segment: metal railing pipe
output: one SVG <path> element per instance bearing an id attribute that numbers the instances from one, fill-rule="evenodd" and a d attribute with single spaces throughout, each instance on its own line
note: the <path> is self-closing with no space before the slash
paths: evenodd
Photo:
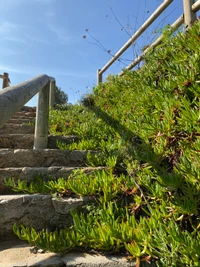
<path id="1" fill-rule="evenodd" d="M 100 75 L 100 70 L 101 69 L 97 70 L 97 84 L 103 83 L 102 82 L 102 72 Z"/>
<path id="2" fill-rule="evenodd" d="M 196 19 L 196 14 L 194 11 L 193 13 L 192 6 L 195 2 L 195 0 L 183 0 L 184 14 L 184 19 L 186 27 L 189 27 L 190 28 Z"/>
<path id="3" fill-rule="evenodd" d="M 199 0 L 193 4 L 192 7 L 192 11 L 195 12 L 199 11 L 200 9 L 200 0 Z"/>
<path id="4" fill-rule="evenodd" d="M 133 42 L 151 25 L 162 12 L 174 1 L 172 0 L 165 0 L 156 10 L 146 21 L 135 33 L 127 42 L 111 59 L 99 72 L 99 74 L 101 74 L 105 72 L 111 65 L 111 64 L 117 60 L 126 49 L 130 47 Z"/>
<path id="5" fill-rule="evenodd" d="M 47 75 L 40 75 L 25 82 L 18 84 L 14 86 L 8 87 L 3 90 L 0 90 L 0 115 L 1 113 L 0 120 L 0 127 L 8 120 L 28 102 L 34 95 L 38 93 L 40 89 L 44 87 L 49 81 L 49 79 Z"/>
<path id="6" fill-rule="evenodd" d="M 55 80 L 51 82 L 50 83 L 50 90 L 49 101 L 49 105 L 50 107 L 54 107 L 55 105 L 55 87 L 56 85 Z"/>
<path id="7" fill-rule="evenodd" d="M 5 89 L 0 91 L 0 128 L 6 122 L 18 111 L 35 95 L 39 92 L 38 99 L 38 104 L 36 112 L 36 120 L 34 142 L 34 149 L 42 149 L 47 147 L 48 131 L 48 123 L 49 105 L 49 101 L 50 81 L 51 83 L 55 82 L 55 79 L 44 74 L 31 79 L 27 81 L 14 86 L 5 88 Z"/>
<path id="8" fill-rule="evenodd" d="M 160 44 L 160 42 L 161 44 L 164 36 L 163 34 L 157 38 L 148 48 L 144 50 L 142 54 L 136 58 L 133 62 L 126 67 L 125 70 L 130 70 L 136 66 L 138 64 L 144 59 L 144 57 L 150 49 L 154 48 Z M 184 20 L 184 15 L 181 15 L 171 26 L 172 31 L 174 31 L 176 30 L 183 24 Z M 117 75 L 122 76 L 124 74 L 124 70 Z"/>
<path id="9" fill-rule="evenodd" d="M 45 87 L 40 90 L 38 94 L 38 101 L 36 113 L 35 133 L 34 138 L 34 149 L 43 149 L 47 148 L 48 142 L 48 129 L 49 109 L 49 99 L 50 87 L 50 83 L 48 83 Z"/>

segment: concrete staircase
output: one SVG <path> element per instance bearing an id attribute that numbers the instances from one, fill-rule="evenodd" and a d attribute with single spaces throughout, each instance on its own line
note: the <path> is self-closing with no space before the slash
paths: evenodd
<path id="1" fill-rule="evenodd" d="M 22 224 L 33 227 L 40 231 L 43 228 L 48 228 L 53 230 L 57 227 L 64 227 L 69 225 L 70 221 L 70 211 L 72 207 L 78 207 L 83 205 L 88 198 L 75 197 L 77 196 L 62 199 L 48 195 L 35 194 L 31 195 L 19 194 L 15 194 L 8 188 L 4 186 L 3 182 L 5 178 L 12 177 L 17 181 L 18 179 L 30 181 L 37 175 L 60 177 L 67 177 L 71 174 L 73 170 L 81 167 L 88 171 L 93 169 L 86 166 L 87 155 L 88 151 L 80 151 L 58 150 L 56 140 L 67 143 L 71 142 L 78 137 L 72 136 L 65 137 L 53 136 L 49 136 L 48 141 L 48 149 L 43 149 L 33 150 L 34 128 L 35 109 L 25 107 L 5 124 L 0 130 L 0 218 L 0 240 L 6 240 L 10 238 L 14 238 L 12 231 L 12 225 L 15 223 Z"/>
<path id="2" fill-rule="evenodd" d="M 61 228 L 66 227 L 71 224 L 71 220 L 70 211 L 73 207 L 80 208 L 87 203 L 92 200 L 86 197 L 81 197 L 73 196 L 62 198 L 45 194 L 15 194 L 8 188 L 3 185 L 3 180 L 8 177 L 12 177 L 16 180 L 20 179 L 30 181 L 38 174 L 42 174 L 43 176 L 64 177 L 67 179 L 74 169 L 81 168 L 89 172 L 95 169 L 86 166 L 87 151 L 62 151 L 57 148 L 56 140 L 69 143 L 78 137 L 72 136 L 65 137 L 53 136 L 49 136 L 48 141 L 48 149 L 38 150 L 33 150 L 34 123 L 35 111 L 25 107 L 19 112 L 0 129 L 0 267 L 29 267 L 63 267 L 68 266 L 73 267 L 77 266 L 86 267 L 97 267 L 108 266 L 113 267 L 117 266 L 124 267 L 129 267 L 136 266 L 135 260 L 129 261 L 121 255 L 111 255 L 89 254 L 81 252 L 72 252 L 67 254 L 45 253 L 30 246 L 27 242 L 19 240 L 13 233 L 12 229 L 13 223 L 22 224 L 40 230 L 47 228 L 53 231 L 57 228 Z M 155 266 L 147 262 L 140 266 L 146 267 L 149 266 Z"/>

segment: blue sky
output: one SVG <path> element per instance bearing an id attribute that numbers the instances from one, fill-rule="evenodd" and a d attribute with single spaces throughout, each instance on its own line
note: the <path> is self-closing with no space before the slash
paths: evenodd
<path id="1" fill-rule="evenodd" d="M 56 78 L 57 85 L 69 95 L 69 102 L 74 103 L 80 99 L 81 95 L 89 92 L 96 83 L 96 70 L 101 68 L 107 63 L 111 56 L 104 49 L 111 50 L 111 54 L 116 53 L 129 38 L 153 12 L 163 1 L 161 0 L 6 0 L 1 6 L 0 29 L 0 75 L 4 72 L 8 72 L 11 80 L 11 86 L 43 73 Z M 151 42 L 157 35 L 152 31 L 158 30 L 163 27 L 168 23 L 172 23 L 183 13 L 182 0 L 175 0 L 161 16 L 122 57 L 122 62 L 117 62 L 105 72 L 104 78 L 111 73 L 117 73 L 139 54 L 143 46 Z M 36 105 L 36 97 L 28 104 L 32 105 Z M 100 44 L 103 45 L 103 49 L 99 47 Z M 86 38 L 82 38 L 85 34 Z"/>

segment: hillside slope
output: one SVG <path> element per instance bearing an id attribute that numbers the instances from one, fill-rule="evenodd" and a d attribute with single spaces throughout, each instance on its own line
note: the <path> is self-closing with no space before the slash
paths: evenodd
<path id="1" fill-rule="evenodd" d="M 106 165 L 108 169 L 99 171 L 89 175 L 76 172 L 70 179 L 70 189 L 77 194 L 93 196 L 96 204 L 87 206 L 84 212 L 73 211 L 72 215 L 74 222 L 73 228 L 74 247 L 92 248 L 99 251 L 129 252 L 129 255 L 137 260 L 137 267 L 140 263 L 153 260 L 157 266 L 191 266 L 200 266 L 200 118 L 200 22 L 196 22 L 192 29 L 169 38 L 169 33 L 165 31 L 166 37 L 164 43 L 149 53 L 145 59 L 145 63 L 139 70 L 126 72 L 123 77 L 109 76 L 106 82 L 94 88 L 93 93 L 88 95 L 83 98 L 80 105 L 69 106 L 66 111 L 60 110 L 52 110 L 50 118 L 51 134 L 58 134 L 62 135 L 71 134 L 80 136 L 80 140 L 70 145 L 59 144 L 61 149 L 92 149 L 100 152 L 97 156 L 88 158 L 88 165 Z"/>

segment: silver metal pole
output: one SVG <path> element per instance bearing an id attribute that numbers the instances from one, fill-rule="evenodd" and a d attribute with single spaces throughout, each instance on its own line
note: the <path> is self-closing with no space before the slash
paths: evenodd
<path id="1" fill-rule="evenodd" d="M 34 149 L 43 149 L 47 148 L 48 140 L 48 128 L 49 108 L 49 99 L 50 83 L 48 83 L 44 88 L 39 91 L 38 96 L 38 103 L 36 113 L 36 123 L 35 127 L 34 144 Z"/>
<path id="2" fill-rule="evenodd" d="M 102 80 L 103 76 L 102 78 L 102 72 L 100 75 L 100 69 L 98 69 L 97 72 L 97 84 L 98 86 L 101 82 L 102 84 Z"/>
<path id="3" fill-rule="evenodd" d="M 200 0 L 199 0 L 193 4 L 192 7 L 193 12 L 196 12 L 200 10 Z"/>
<path id="4" fill-rule="evenodd" d="M 116 61 L 127 48 L 144 32 L 156 19 L 173 1 L 174 0 L 165 0 L 156 10 L 136 32 L 127 42 L 112 58 L 99 72 L 99 74 L 101 74 L 105 72 L 112 64 L 112 63 Z"/>
<path id="5" fill-rule="evenodd" d="M 192 6 L 195 2 L 195 0 L 183 0 L 184 14 L 184 16 L 185 26 L 190 28 L 196 19 L 196 14 L 194 11 L 193 13 Z"/>
<path id="6" fill-rule="evenodd" d="M 148 48 L 143 51 L 143 53 L 139 56 L 130 64 L 124 69 L 128 70 L 131 70 L 133 68 L 144 59 L 145 54 L 151 49 L 157 46 L 162 42 L 163 36 L 164 35 L 162 35 L 158 37 Z M 184 21 L 184 17 L 182 14 L 171 26 L 172 31 L 173 31 L 177 30 L 183 23 Z M 118 74 L 120 76 L 121 76 L 125 73 L 123 71 Z"/>
<path id="7" fill-rule="evenodd" d="M 49 101 L 49 105 L 50 107 L 54 107 L 55 103 L 55 81 L 54 81 L 50 83 L 50 90 Z"/>

